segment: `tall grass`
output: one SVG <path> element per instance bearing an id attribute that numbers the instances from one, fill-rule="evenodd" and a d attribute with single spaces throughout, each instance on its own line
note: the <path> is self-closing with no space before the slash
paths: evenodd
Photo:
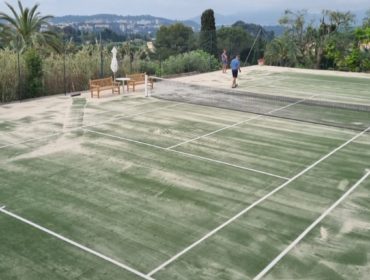
<path id="1" fill-rule="evenodd" d="M 75 50 L 60 54 L 53 53 L 47 55 L 43 54 L 42 59 L 43 78 L 42 83 L 43 88 L 42 95 L 52 95 L 87 90 L 89 87 L 89 80 L 104 77 L 108 77 L 113 75 L 110 67 L 112 55 L 109 48 L 105 47 L 102 49 L 97 45 L 84 45 L 79 50 Z M 125 55 L 118 57 L 119 67 L 116 77 L 124 77 L 128 74 L 132 73 L 145 72 L 149 74 L 164 75 L 182 73 L 195 71 L 200 72 L 204 72 L 217 69 L 219 66 L 217 59 L 202 51 L 195 51 L 174 56 L 162 62 L 150 60 L 148 57 L 143 59 L 139 52 L 132 57 Z M 27 76 L 24 58 L 24 54 L 20 54 L 20 65 L 21 79 L 18 79 L 17 53 L 11 50 L 0 50 L 0 93 L 1 103 L 17 100 L 20 98 L 31 97 L 25 90 L 25 77 Z"/>
<path id="2" fill-rule="evenodd" d="M 19 99 L 19 93 L 23 90 L 19 87 L 21 86 L 20 81 L 18 78 L 17 53 L 9 49 L 5 49 L 0 51 L 0 100 L 2 103 L 11 101 Z M 25 70 L 25 64 L 22 56 L 20 56 L 20 68 Z"/>

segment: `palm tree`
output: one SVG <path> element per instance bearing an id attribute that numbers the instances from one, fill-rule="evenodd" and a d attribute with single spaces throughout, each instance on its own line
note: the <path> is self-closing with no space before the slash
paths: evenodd
<path id="1" fill-rule="evenodd" d="M 40 12 L 37 11 L 39 6 L 38 3 L 31 8 L 24 8 L 21 2 L 18 0 L 19 14 L 11 5 L 7 3 L 6 4 L 13 14 L 9 15 L 3 12 L 0 12 L 0 19 L 5 23 L 0 23 L 0 29 L 7 30 L 6 34 L 2 33 L 2 39 L 13 43 L 20 52 L 30 47 L 36 47 L 49 46 L 55 50 L 59 50 L 60 44 L 57 36 L 54 32 L 41 30 L 43 26 L 48 26 L 48 20 L 53 17 L 49 15 L 45 16 L 41 16 Z"/>
<path id="2" fill-rule="evenodd" d="M 292 67 L 296 66 L 298 62 L 297 57 L 299 53 L 299 49 L 293 40 L 286 36 L 276 38 L 272 41 L 266 46 L 265 55 L 264 55 L 267 64 L 279 66 L 287 66 Z"/>

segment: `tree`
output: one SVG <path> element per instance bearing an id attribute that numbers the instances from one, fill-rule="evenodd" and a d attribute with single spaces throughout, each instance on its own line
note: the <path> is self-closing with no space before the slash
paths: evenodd
<path id="1" fill-rule="evenodd" d="M 249 23 L 246 23 L 242 21 L 236 21 L 231 27 L 238 27 L 243 29 L 248 35 L 251 39 L 251 42 L 246 48 L 249 55 L 245 55 L 245 51 L 240 52 L 242 61 L 245 61 L 247 57 L 251 64 L 257 63 L 258 59 L 263 57 L 264 53 L 267 43 L 273 40 L 274 36 L 274 31 L 267 31 L 260 25 L 253 24 Z M 254 47 L 253 44 L 254 40 L 255 42 Z M 253 49 L 250 48 L 253 47 Z"/>
<path id="2" fill-rule="evenodd" d="M 26 98 L 34 97 L 39 96 L 42 94 L 42 90 L 43 86 L 42 81 L 43 72 L 42 69 L 42 62 L 41 58 L 36 50 L 31 48 L 26 51 L 25 56 L 25 61 L 27 70 L 26 75 Z"/>
<path id="3" fill-rule="evenodd" d="M 11 36 L 10 40 L 15 44 L 20 51 L 24 51 L 28 48 L 33 47 L 40 48 L 47 45 L 55 50 L 60 50 L 60 41 L 55 33 L 47 30 L 41 30 L 48 25 L 48 20 L 53 16 L 41 16 L 38 10 L 39 4 L 34 5 L 31 9 L 27 8 L 24 8 L 20 1 L 18 1 L 19 13 L 8 3 L 6 4 L 13 14 L 9 15 L 3 12 L 0 12 L 0 19 L 4 22 L 0 24 L 1 28 L 8 28 L 9 34 Z"/>
<path id="4" fill-rule="evenodd" d="M 270 41 L 274 39 L 274 32 L 272 31 L 268 31 L 260 25 L 248 23 L 246 23 L 243 21 L 237 21 L 231 26 L 234 27 L 239 27 L 246 31 L 248 33 L 253 37 L 256 37 L 259 33 L 259 37 L 263 39 L 265 41 Z"/>
<path id="5" fill-rule="evenodd" d="M 325 56 L 325 51 L 326 47 L 334 44 L 342 47 L 343 49 L 343 33 L 349 33 L 350 24 L 354 22 L 354 16 L 352 13 L 348 12 L 343 13 L 341 12 L 326 10 L 322 10 L 322 18 L 320 22 L 320 26 L 316 32 L 315 40 L 313 44 L 314 48 L 315 56 L 315 68 L 318 69 L 322 68 L 322 62 Z M 349 46 L 345 46 L 346 49 Z"/>
<path id="6" fill-rule="evenodd" d="M 218 55 L 217 45 L 216 28 L 215 21 L 214 12 L 212 9 L 208 9 L 203 12 L 201 18 L 201 31 L 199 41 L 200 47 L 205 51 L 217 57 Z"/>
<path id="7" fill-rule="evenodd" d="M 297 57 L 299 51 L 295 42 L 290 39 L 287 35 L 282 36 L 284 37 L 279 37 L 274 39 L 271 43 L 267 45 L 264 57 L 267 64 L 271 65 L 280 66 L 284 66 L 293 67 L 298 64 Z"/>
<path id="8" fill-rule="evenodd" d="M 219 55 L 224 48 L 227 49 L 229 55 L 232 56 L 239 54 L 241 55 L 241 60 L 244 61 L 250 49 L 253 42 L 253 38 L 243 29 L 240 27 L 221 27 L 217 32 L 217 44 L 220 48 L 218 51 Z"/>
<path id="9" fill-rule="evenodd" d="M 297 53 L 297 57 L 298 63 L 303 64 L 307 43 L 305 39 L 306 21 L 305 16 L 306 18 L 307 10 L 302 10 L 294 12 L 290 10 L 286 10 L 283 17 L 279 21 L 280 24 L 285 27 L 285 38 L 288 39 L 295 44 L 294 48 Z M 294 46 L 291 44 L 285 44 L 288 46 Z"/>
<path id="10" fill-rule="evenodd" d="M 365 18 L 363 20 L 363 26 L 364 28 L 369 27 L 370 27 L 370 9 L 368 10 L 367 10 Z"/>
<path id="11" fill-rule="evenodd" d="M 191 28 L 186 26 L 181 23 L 177 23 L 169 26 L 161 26 L 157 33 L 155 44 L 156 52 L 160 59 L 165 59 L 172 55 L 174 55 L 187 52 L 195 49 L 195 43 L 194 34 Z"/>
<path id="12" fill-rule="evenodd" d="M 307 23 L 305 10 L 294 12 L 287 10 L 279 22 L 285 27 L 285 31 L 283 41 L 279 40 L 274 40 L 268 48 L 269 60 L 279 64 L 284 64 L 297 65 L 301 66 L 327 69 L 328 67 L 332 68 L 336 66 L 336 62 L 345 57 L 345 56 L 352 47 L 354 42 L 354 37 L 351 30 L 351 25 L 354 21 L 354 15 L 349 12 L 340 12 L 327 10 L 323 10 L 319 25 L 313 22 Z M 270 55 L 280 48 L 292 48 L 286 53 L 295 54 L 286 56 L 289 59 L 294 59 L 289 62 L 279 59 L 275 59 Z"/>

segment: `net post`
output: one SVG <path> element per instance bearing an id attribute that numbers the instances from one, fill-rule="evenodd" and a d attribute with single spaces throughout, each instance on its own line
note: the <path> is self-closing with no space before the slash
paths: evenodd
<path id="1" fill-rule="evenodd" d="M 148 90 L 148 76 L 149 75 L 145 74 L 145 97 L 149 97 Z"/>

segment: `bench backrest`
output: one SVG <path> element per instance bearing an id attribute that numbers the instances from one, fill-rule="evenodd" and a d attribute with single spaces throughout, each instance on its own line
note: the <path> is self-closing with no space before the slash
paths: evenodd
<path id="1" fill-rule="evenodd" d="M 94 80 L 90 80 L 90 86 L 101 86 L 99 87 L 111 86 L 113 85 L 113 81 L 112 77 L 107 77 L 109 78 L 98 79 Z"/>
<path id="2" fill-rule="evenodd" d="M 137 74 L 133 74 L 127 75 L 127 78 L 130 78 L 132 82 L 133 81 L 144 81 L 145 79 L 145 77 L 146 73 L 139 73 Z"/>

